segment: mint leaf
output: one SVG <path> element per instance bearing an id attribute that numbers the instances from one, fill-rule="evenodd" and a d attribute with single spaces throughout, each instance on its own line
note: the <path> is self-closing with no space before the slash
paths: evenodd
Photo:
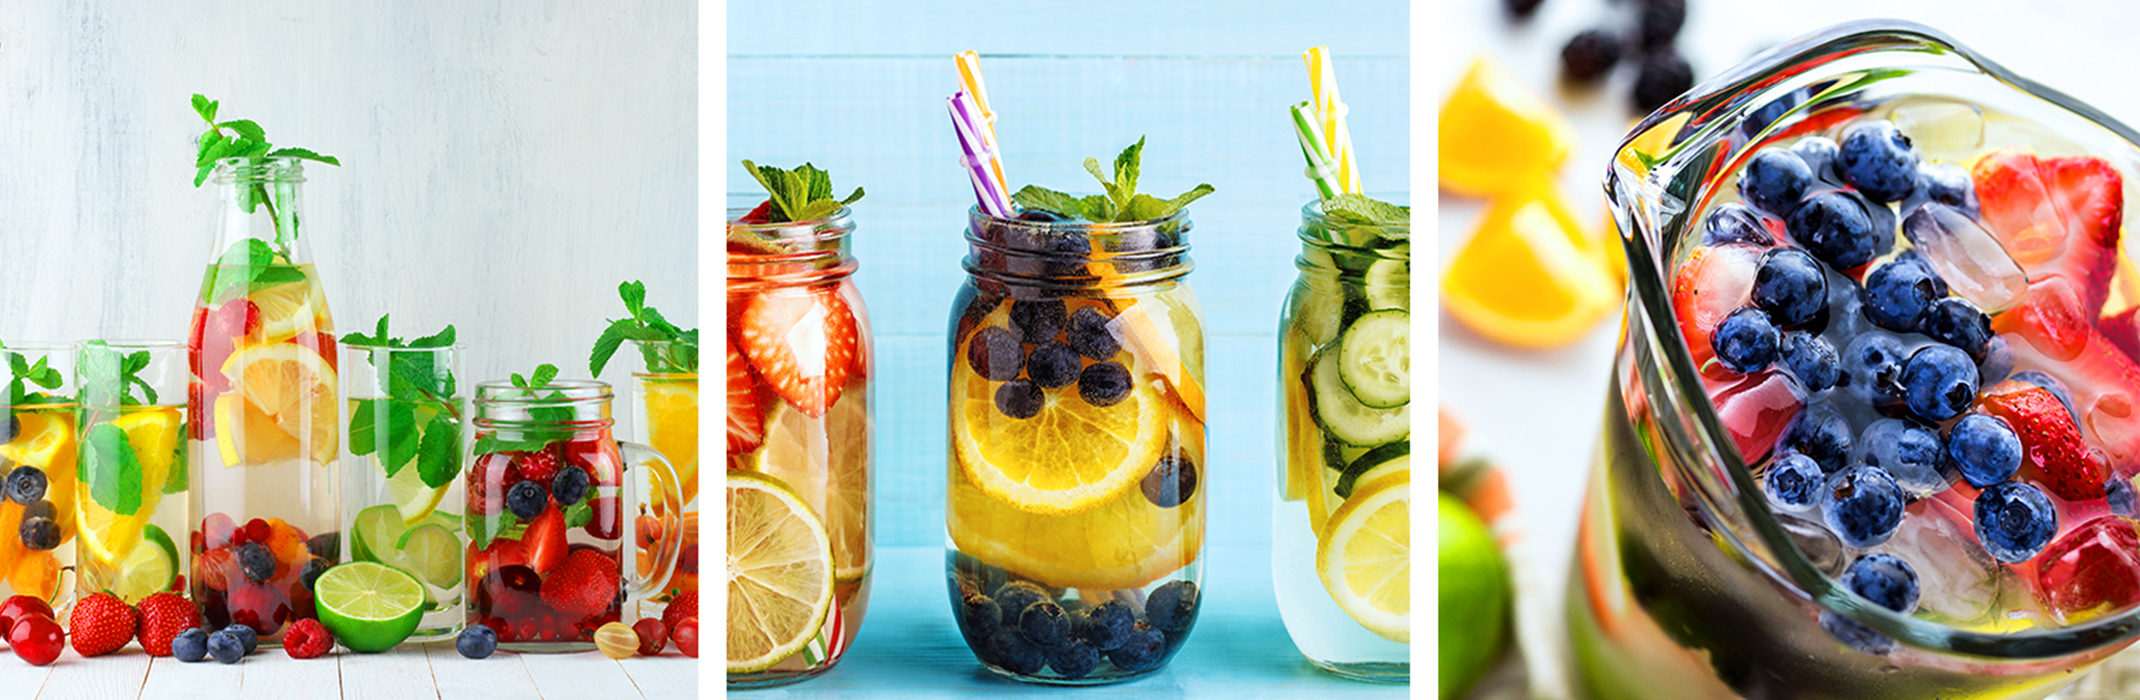
<path id="1" fill-rule="evenodd" d="M 1323 209 L 1326 215 L 1333 219 L 1348 223 L 1377 226 L 1403 226 L 1408 228 L 1410 221 L 1409 207 L 1395 205 L 1372 199 L 1360 194 L 1346 193 L 1323 202 Z"/>
<path id="2" fill-rule="evenodd" d="M 352 454 L 359 456 L 369 455 L 377 451 L 377 418 L 386 412 L 385 405 L 387 398 L 357 400 L 357 405 L 352 407 L 349 429 L 349 447 Z"/>
<path id="3" fill-rule="evenodd" d="M 266 153 L 266 157 L 290 157 L 324 163 L 329 165 L 340 166 L 339 160 L 332 156 L 319 154 L 307 149 L 292 147 L 286 147 Z"/>
<path id="4" fill-rule="evenodd" d="M 1035 209 L 1097 223 L 1114 223 L 1148 221 L 1172 215 L 1188 204 L 1214 191 L 1210 184 L 1202 184 L 1168 201 L 1136 192 L 1141 170 L 1141 153 L 1146 140 L 1142 137 L 1125 149 L 1115 158 L 1113 178 L 1109 178 L 1096 158 L 1087 158 L 1083 166 L 1103 187 L 1105 194 L 1080 197 L 1029 185 L 1011 197 L 1022 209 Z"/>
<path id="5" fill-rule="evenodd" d="M 538 366 L 534 372 L 533 377 L 530 381 L 530 387 L 536 387 L 547 386 L 557 375 L 559 371 L 557 367 L 551 364 L 545 363 Z"/>
<path id="6" fill-rule="evenodd" d="M 595 342 L 590 353 L 589 363 L 590 375 L 599 377 L 609 361 L 626 340 L 653 341 L 672 343 L 677 346 L 656 350 L 648 347 L 643 354 L 648 373 L 673 374 L 696 374 L 698 366 L 697 330 L 684 331 L 668 321 L 657 309 L 645 305 L 645 287 L 640 281 L 620 283 L 618 291 L 631 317 L 611 321 Z"/>
<path id="7" fill-rule="evenodd" d="M 439 488 L 451 484 L 461 473 L 461 454 L 459 448 L 459 422 L 435 417 L 424 430 L 417 460 L 420 478 L 428 487 Z"/>
<path id="8" fill-rule="evenodd" d="M 1084 218 L 1084 211 L 1077 197 L 1068 194 L 1028 184 L 1012 195 L 1012 200 L 1021 209 L 1045 211 L 1061 216 L 1076 218 Z"/>
<path id="9" fill-rule="evenodd" d="M 589 488 L 587 496 L 579 502 L 566 507 L 563 512 L 564 528 L 570 529 L 582 527 L 591 522 L 592 518 L 591 500 L 593 496 L 593 490 Z"/>
<path id="10" fill-rule="evenodd" d="M 381 462 L 385 474 L 389 479 L 414 461 L 422 435 L 418 432 L 413 407 L 402 401 L 390 401 L 387 416 L 386 436 L 391 442 L 387 445 L 385 459 Z"/>
<path id="11" fill-rule="evenodd" d="M 769 223 L 808 221 L 831 215 L 846 205 L 864 197 L 864 190 L 858 187 L 845 199 L 835 201 L 829 173 L 806 163 L 791 171 L 772 166 L 760 166 L 744 159 L 743 166 L 766 189 L 773 204 Z"/>
<path id="12" fill-rule="evenodd" d="M 83 469 L 89 477 L 91 496 L 95 502 L 118 515 L 127 516 L 137 514 L 142 504 L 143 476 L 140 462 L 124 431 L 109 422 L 91 428 L 83 443 L 86 448 L 81 455 L 87 461 Z"/>
<path id="13" fill-rule="evenodd" d="M 185 492 L 189 486 L 189 461 L 187 444 L 181 439 L 174 449 L 170 467 L 164 483 L 161 488 L 163 494 L 167 495 Z M 181 425 L 185 428 L 190 426 Z"/>
<path id="14" fill-rule="evenodd" d="M 477 549 L 487 549 L 495 538 L 506 535 L 518 525 L 518 518 L 508 510 L 501 509 L 496 513 L 488 517 L 478 516 L 468 517 L 465 522 L 465 528 L 469 535 L 472 545 Z"/>

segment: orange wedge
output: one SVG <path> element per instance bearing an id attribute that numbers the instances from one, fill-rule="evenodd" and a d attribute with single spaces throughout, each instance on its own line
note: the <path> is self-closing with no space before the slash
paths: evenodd
<path id="1" fill-rule="evenodd" d="M 1497 195 L 1515 191 L 1551 172 L 1567 158 L 1575 141 L 1572 128 L 1553 107 L 1486 56 L 1474 60 L 1456 87 L 1442 105 L 1439 118 L 1439 186 L 1460 194 L 1476 196 Z"/>
<path id="2" fill-rule="evenodd" d="M 1551 189 L 1540 187 L 1530 195 L 1498 198 L 1443 275 L 1442 286 L 1444 306 L 1460 321 L 1478 333 L 1498 342 L 1524 347 L 1550 347 L 1566 344 L 1583 336 L 1618 305 L 1621 288 L 1606 268 L 1607 254 L 1598 251 L 1603 242 L 1586 234 Z"/>
<path id="3" fill-rule="evenodd" d="M 221 368 L 236 396 L 245 397 L 242 417 L 238 407 L 224 408 L 218 397 L 218 425 L 237 425 L 223 422 L 225 410 L 246 421 L 248 430 L 256 418 L 249 411 L 257 411 L 277 430 L 303 444 L 298 452 L 321 464 L 334 462 L 339 450 L 339 411 L 336 372 L 319 353 L 295 343 L 279 343 L 241 348 L 232 354 Z M 222 446 L 227 465 L 240 464 L 254 465 L 268 463 L 266 456 L 240 452 L 227 442 Z M 232 462 L 231 457 L 244 458 Z"/>

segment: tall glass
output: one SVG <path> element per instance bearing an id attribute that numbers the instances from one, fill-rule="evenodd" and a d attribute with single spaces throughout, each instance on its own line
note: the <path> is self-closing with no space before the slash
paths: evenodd
<path id="1" fill-rule="evenodd" d="M 1393 682 L 1409 681 L 1409 227 L 1349 224 L 1326 217 L 1319 201 L 1303 207 L 1298 235 L 1303 247 L 1295 263 L 1301 272 L 1289 295 L 1280 325 L 1278 489 L 1274 502 L 1272 572 L 1278 607 L 1295 646 L 1316 666 L 1353 679 Z"/>
<path id="2" fill-rule="evenodd" d="M 352 361 L 341 375 L 349 413 L 341 470 L 344 547 L 352 561 L 370 561 L 400 568 L 426 585 L 426 611 L 410 640 L 420 642 L 453 637 L 464 625 L 464 490 L 461 475 L 466 452 L 464 420 L 469 407 L 459 387 L 461 347 L 397 348 L 343 342 L 339 356 Z"/>
<path id="3" fill-rule="evenodd" d="M 966 642 L 986 669 L 1015 680 L 1064 685 L 1114 683 L 1157 671 L 1180 649 L 1198 614 L 1209 461 L 1205 449 L 1203 337 L 1199 304 L 1185 277 L 1190 271 L 1187 213 L 1130 224 L 1049 223 L 996 218 L 974 210 L 966 233 L 968 278 L 952 304 L 949 340 L 949 430 L 946 577 L 949 600 Z"/>
<path id="4" fill-rule="evenodd" d="M 5 417 L 0 424 L 0 478 L 4 478 L 6 498 L 0 502 L 0 576 L 5 578 L 0 593 L 38 597 L 63 613 L 69 601 L 62 574 L 75 566 L 74 542 L 78 527 L 73 504 L 78 483 L 78 440 L 73 346 L 56 343 L 20 343 L 0 349 L 0 386 L 4 386 Z"/>
<path id="5" fill-rule="evenodd" d="M 653 498 L 663 513 L 682 512 L 677 477 L 664 456 L 642 445 L 613 440 L 610 385 L 592 380 L 560 380 L 532 390 L 506 382 L 484 382 L 475 389 L 472 457 L 466 475 L 467 580 L 472 587 L 465 621 L 487 625 L 498 635 L 498 648 L 518 652 L 553 653 L 593 650 L 594 631 L 605 623 L 621 621 L 626 595 L 644 596 L 671 575 L 678 552 L 675 546 L 661 548 L 644 575 L 638 574 L 636 548 L 624 546 L 633 524 L 626 514 Z M 652 472 L 653 491 L 635 489 L 641 472 Z M 676 531 L 680 519 L 673 514 L 658 522 L 665 532 Z"/>
<path id="6" fill-rule="evenodd" d="M 189 512 L 201 520 L 192 528 L 193 594 L 210 626 L 244 623 L 258 631 L 263 645 L 277 646 L 287 622 L 317 616 L 310 590 L 304 582 L 340 560 L 337 465 L 342 428 L 335 339 L 327 301 L 309 249 L 309 230 L 301 231 L 303 168 L 294 158 L 227 158 L 218 162 L 212 178 L 220 194 L 218 224 L 192 322 L 190 353 L 188 461 L 190 468 Z M 274 562 L 273 569 L 241 567 L 241 555 L 262 547 Z"/>
<path id="7" fill-rule="evenodd" d="M 757 618 L 765 623 L 749 629 L 730 620 L 728 684 L 732 689 L 793 683 L 823 673 L 838 663 L 858 632 L 867 611 L 871 580 L 871 529 L 872 339 L 867 311 L 851 276 L 859 265 L 850 253 L 855 225 L 848 208 L 816 221 L 755 224 L 742 222 L 747 206 L 729 209 L 727 302 L 729 310 L 728 376 L 746 378 L 748 387 L 730 386 L 727 401 L 730 494 L 740 473 L 764 478 L 792 495 L 808 512 L 795 517 L 828 540 L 826 559 L 804 567 L 770 544 L 785 539 L 740 539 L 777 523 L 729 500 L 729 593 L 731 605 L 778 612 Z M 811 595 L 786 597 L 781 589 L 809 590 Z"/>
<path id="8" fill-rule="evenodd" d="M 1925 601 L 1913 615 L 1897 614 L 1850 592 L 1836 580 L 1853 550 L 1806 518 L 1773 509 L 1726 425 L 1745 426 L 1767 403 L 1739 412 L 1733 424 L 1713 405 L 1677 320 L 1666 279 L 1702 238 L 1700 223 L 1714 204 L 1730 200 L 1739 166 L 1763 146 L 1851 119 L 1894 116 L 1915 105 L 1944 105 L 1944 115 L 1981 115 L 1981 130 L 1963 130 L 1957 143 L 1921 139 L 1917 149 L 1961 146 L 1950 158 L 2022 143 L 2047 154 L 2089 153 L 2107 159 L 2129 184 L 2140 171 L 2140 135 L 2090 108 L 2018 77 L 1927 27 L 1898 22 L 1863 22 L 1830 28 L 1782 45 L 1699 87 L 1638 125 L 1609 170 L 1606 189 L 1629 259 L 1631 288 L 1624 333 L 1607 399 L 1602 443 L 1582 509 L 1567 604 L 1574 665 L 1580 685 L 1594 698 L 1647 698 L 1671 688 L 1676 697 L 2042 698 L 2132 642 L 2140 627 L 2134 606 L 2111 607 L 2086 620 L 2063 625 L 2034 605 L 2033 566 L 1992 563 L 1966 528 L 1941 525 L 1939 499 L 1916 500 L 1902 518 L 1932 523 L 1894 552 L 1916 559 Z M 2128 435 L 2134 429 L 2108 397 L 2081 412 L 2098 436 Z M 1863 629 L 1892 641 L 1892 646 L 1842 642 L 1826 629 Z M 2004 592 L 1970 599 L 1969 584 Z"/>
<path id="9" fill-rule="evenodd" d="M 178 341 L 97 341 L 77 344 L 80 449 L 78 476 L 87 487 L 75 489 L 72 507 L 76 524 L 77 597 L 108 590 L 131 605 L 156 592 L 173 590 L 189 561 L 171 533 L 187 534 L 192 520 L 186 509 L 189 464 L 184 442 L 188 419 L 185 390 L 188 383 L 186 347 Z"/>
<path id="10" fill-rule="evenodd" d="M 697 366 L 696 348 L 676 341 L 628 341 L 641 359 L 641 366 L 631 374 L 634 441 L 646 444 L 669 459 L 679 478 L 682 502 L 680 532 L 661 532 L 659 524 L 668 514 L 660 511 L 660 503 L 634 517 L 640 574 L 648 575 L 657 552 L 673 538 L 680 552 L 672 576 L 638 604 L 637 616 L 660 617 L 674 596 L 698 590 L 698 441 L 699 389 L 697 372 L 665 371 Z M 639 487 L 652 488 L 649 481 Z"/>

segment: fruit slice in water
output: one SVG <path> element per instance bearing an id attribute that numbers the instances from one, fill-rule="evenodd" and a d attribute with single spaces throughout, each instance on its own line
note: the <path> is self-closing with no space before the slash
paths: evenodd
<path id="1" fill-rule="evenodd" d="M 270 464 L 295 459 L 303 448 L 300 442 L 276 424 L 275 420 L 255 407 L 242 396 L 234 393 L 218 396 L 214 403 L 215 425 L 220 426 L 215 435 L 223 464 L 227 467 Z"/>
<path id="2" fill-rule="evenodd" d="M 698 426 L 699 396 L 697 379 L 693 378 L 650 378 L 644 381 L 644 406 L 648 423 L 646 430 L 649 445 L 670 460 L 680 480 L 682 502 L 689 503 L 696 498 L 698 491 Z"/>
<path id="3" fill-rule="evenodd" d="M 336 402 L 336 372 L 318 352 L 292 343 L 277 343 L 243 348 L 233 353 L 221 369 L 236 395 L 241 396 L 287 436 L 305 441 L 311 452 L 310 459 L 324 464 L 334 461 L 339 451 L 339 407 Z M 235 425 L 225 421 L 219 396 L 217 425 Z M 227 457 L 234 449 L 226 443 L 224 448 Z"/>
<path id="4" fill-rule="evenodd" d="M 399 471 L 385 481 L 389 495 L 402 525 L 410 527 L 432 515 L 444 500 L 451 483 L 438 487 L 431 487 L 422 481 L 420 470 L 414 462 L 403 466 Z M 431 423 L 435 430 L 438 424 Z"/>
<path id="5" fill-rule="evenodd" d="M 91 435 L 115 429 L 125 436 L 123 449 L 130 450 L 140 469 L 139 486 L 125 485 L 117 488 L 139 488 L 139 504 L 132 515 L 120 515 L 94 499 L 84 499 L 77 504 L 80 540 L 91 558 L 108 566 L 133 558 L 149 520 L 164 495 L 162 487 L 173 464 L 181 428 L 179 414 L 176 408 L 150 408 L 127 411 L 110 423 L 111 428 L 92 428 Z M 97 466 L 98 470 L 118 468 L 118 461 Z M 107 455 L 101 459 L 118 460 L 119 455 Z"/>
<path id="6" fill-rule="evenodd" d="M 77 438 L 72 410 L 18 410 L 14 415 L 22 427 L 13 441 L 0 446 L 0 457 L 15 464 L 37 467 L 44 472 L 47 479 L 46 499 L 55 504 L 73 503 L 77 476 Z M 76 533 L 76 520 L 73 508 L 57 508 L 62 542 L 70 541 Z M 19 520 L 1 532 L 12 533 Z"/>
<path id="7" fill-rule="evenodd" d="M 1338 605 L 1363 626 L 1382 637 L 1401 643 L 1409 643 L 1410 565 L 1409 528 L 1409 470 L 1368 483 L 1330 517 L 1327 535 L 1321 540 L 1317 557 L 1317 569 L 1326 587 Z"/>
<path id="8" fill-rule="evenodd" d="M 400 568 L 439 588 L 447 588 L 460 582 L 463 568 L 461 564 L 463 542 L 455 532 L 460 526 L 451 516 L 433 513 L 409 528 L 402 524 L 397 506 L 389 504 L 369 507 L 359 512 L 352 525 L 357 541 L 352 554 L 360 560 L 377 562 Z"/>
<path id="9" fill-rule="evenodd" d="M 308 276 L 305 280 L 270 287 L 248 295 L 247 300 L 251 301 L 259 311 L 261 327 L 257 337 L 262 343 L 281 343 L 313 329 L 316 315 L 311 301 L 318 296 L 313 293 L 312 277 Z"/>
<path id="10" fill-rule="evenodd" d="M 178 570 L 178 552 L 174 541 L 160 528 L 152 524 L 146 526 L 142 538 L 142 546 L 135 547 L 127 559 L 118 566 L 116 579 L 109 584 L 110 591 L 131 605 L 154 593 L 170 589 Z"/>
<path id="11" fill-rule="evenodd" d="M 1069 515 L 1092 510 L 1133 489 L 1157 460 L 1165 446 L 1166 422 L 1158 419 L 1169 404 L 1147 381 L 1133 382 L 1133 390 L 1113 406 L 1095 407 L 1081 399 L 1075 385 L 1044 391 L 1044 405 L 1036 416 L 1022 420 L 1003 416 L 993 399 L 999 384 L 985 380 L 964 363 L 957 363 L 953 373 L 953 439 L 967 478 L 992 497 L 1026 511 L 1046 515 Z M 966 357 L 963 347 L 956 356 Z"/>
<path id="12" fill-rule="evenodd" d="M 1201 549 L 1203 497 L 1195 497 L 1170 510 L 1156 506 L 1135 487 L 1093 510 L 1066 516 L 1044 516 L 1023 511 L 990 497 L 969 481 L 962 471 L 953 473 L 948 528 L 959 551 L 1027 577 L 1067 587 L 1109 590 L 1138 589 L 1193 562 Z"/>
<path id="13" fill-rule="evenodd" d="M 1201 317 L 1192 297 L 1186 300 L 1181 295 L 1163 294 L 1139 301 L 1115 300 L 1123 307 L 1109 327 L 1121 340 L 1124 347 L 1134 355 L 1141 367 L 1165 377 L 1169 386 L 1182 402 L 1199 421 L 1205 420 L 1206 397 L 1197 377 L 1204 377 L 1202 336 L 1198 321 Z"/>
<path id="14" fill-rule="evenodd" d="M 824 519 L 831 539 L 840 580 L 858 579 L 868 569 L 868 471 L 870 428 L 865 383 L 852 381 L 822 419 L 812 419 L 784 402 L 777 404 L 766 423 L 764 446 L 744 458 L 751 469 L 779 480 Z"/>
<path id="15" fill-rule="evenodd" d="M 732 469 L 726 479 L 728 576 L 728 673 L 748 673 L 764 670 L 795 653 L 817 634 L 833 604 L 834 574 L 829 536 L 815 514 L 796 494 L 766 476 Z"/>
<path id="16" fill-rule="evenodd" d="M 427 597 L 422 584 L 411 575 L 393 567 L 371 562 L 350 562 L 333 567 L 320 577 L 315 586 L 316 599 L 320 619 L 343 645 L 360 652 L 385 651 L 407 639 L 420 621 Z"/>

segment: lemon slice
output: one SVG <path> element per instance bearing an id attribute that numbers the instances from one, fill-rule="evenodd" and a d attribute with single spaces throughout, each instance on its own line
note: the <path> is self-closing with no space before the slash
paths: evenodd
<path id="1" fill-rule="evenodd" d="M 246 298 L 257 307 L 261 321 L 261 329 L 253 339 L 259 344 L 277 344 L 313 330 L 318 315 L 312 302 L 317 295 L 312 282 L 313 276 L 308 274 L 303 281 L 293 282 L 266 288 L 249 294 Z"/>
<path id="2" fill-rule="evenodd" d="M 395 475 L 385 480 L 388 492 L 404 527 L 411 527 L 431 516 L 443 502 L 452 483 L 439 487 L 431 487 L 422 481 L 419 467 L 412 463 L 402 467 Z"/>
<path id="3" fill-rule="evenodd" d="M 339 411 L 335 370 L 316 352 L 293 342 L 239 348 L 226 360 L 221 370 L 230 383 L 233 394 L 245 397 L 248 405 L 263 414 L 284 433 L 301 441 L 314 462 L 329 463 L 336 458 L 339 447 Z M 218 426 L 234 424 L 222 422 L 220 396 L 218 402 Z M 241 463 L 259 464 L 258 460 Z"/>
<path id="4" fill-rule="evenodd" d="M 857 580 L 869 570 L 871 547 L 869 521 L 870 499 L 871 420 L 868 408 L 866 384 L 858 381 L 849 383 L 838 402 L 829 410 L 825 420 L 831 462 L 829 469 L 830 484 L 824 507 L 827 529 L 832 540 L 837 579 L 842 582 Z"/>
<path id="5" fill-rule="evenodd" d="M 125 441 L 140 469 L 140 499 L 135 514 L 120 515 L 92 498 L 83 498 L 76 504 L 80 540 L 93 560 L 108 565 L 131 561 L 149 520 L 164 495 L 162 487 L 173 464 L 180 431 L 180 418 L 177 408 L 128 409 L 109 425 L 125 434 Z M 115 463 L 96 468 L 118 468 Z"/>
<path id="6" fill-rule="evenodd" d="M 728 577 L 727 653 L 729 674 L 761 671 L 797 652 L 817 634 L 833 604 L 834 579 L 830 540 L 821 522 L 794 493 L 766 476 L 744 471 L 728 471 L 726 480 Z"/>
<path id="7" fill-rule="evenodd" d="M 682 502 L 688 504 L 695 500 L 698 490 L 698 436 L 699 394 L 697 377 L 693 375 L 646 377 L 642 383 L 644 392 L 643 403 L 648 424 L 646 430 L 648 444 L 669 460 L 674 467 L 680 482 Z"/>
<path id="8" fill-rule="evenodd" d="M 1379 478 L 1358 491 L 1330 516 L 1327 533 L 1320 541 L 1317 556 L 1318 573 L 1336 603 L 1362 626 L 1380 636 L 1401 643 L 1409 643 L 1410 554 L 1409 549 L 1409 469 Z"/>
<path id="9" fill-rule="evenodd" d="M 1124 345 L 1137 359 L 1140 365 L 1162 375 L 1180 400 L 1199 421 L 1205 420 L 1206 398 L 1198 378 L 1203 376 L 1203 340 L 1194 298 L 1166 293 L 1140 301 L 1116 300 L 1122 307 L 1110 327 L 1118 333 Z"/>
<path id="10" fill-rule="evenodd" d="M 277 463 L 297 458 L 303 448 L 298 439 L 282 429 L 273 418 L 265 414 L 239 394 L 219 395 L 214 402 L 217 445 L 225 468 Z"/>
<path id="11" fill-rule="evenodd" d="M 1081 399 L 1075 385 L 1044 391 L 1044 407 L 1032 418 L 1016 419 L 1001 414 L 993 399 L 999 384 L 978 376 L 965 362 L 957 362 L 952 375 L 952 433 L 955 451 L 969 479 L 988 495 L 1027 512 L 1044 515 L 1069 515 L 1092 510 L 1131 490 L 1160 457 L 1165 445 L 1167 422 L 1159 419 L 1170 404 L 1149 382 L 1133 382 L 1131 393 L 1113 406 L 1095 407 Z M 964 358 L 967 352 L 962 348 L 953 356 Z"/>
<path id="12" fill-rule="evenodd" d="M 1446 270 L 1442 280 L 1443 302 L 1452 315 L 1476 332 L 1495 341 L 1521 347 L 1552 347 L 1578 340 L 1618 305 L 1621 290 L 1592 251 L 1597 243 L 1590 240 L 1552 191 L 1528 197 L 1511 196 L 1496 202 Z"/>

